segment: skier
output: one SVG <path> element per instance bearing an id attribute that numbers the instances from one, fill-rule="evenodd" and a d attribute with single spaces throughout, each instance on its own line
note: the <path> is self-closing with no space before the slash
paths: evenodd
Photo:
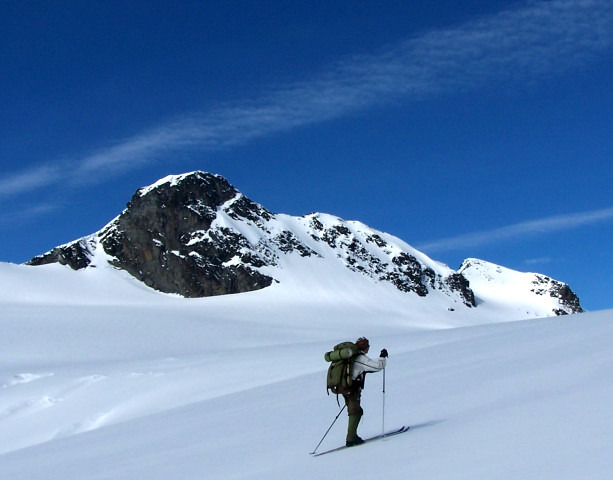
<path id="1" fill-rule="evenodd" d="M 385 368 L 388 355 L 387 349 L 381 350 L 379 359 L 375 361 L 371 359 L 366 355 L 369 351 L 370 347 L 368 339 L 360 337 L 355 343 L 358 348 L 358 355 L 356 356 L 351 369 L 351 375 L 353 382 L 351 386 L 342 392 L 348 412 L 348 427 L 346 441 L 346 446 L 350 447 L 364 443 L 364 440 L 357 435 L 357 428 L 363 414 L 363 410 L 361 406 L 361 391 L 364 387 L 364 381 L 366 373 L 381 371 Z"/>

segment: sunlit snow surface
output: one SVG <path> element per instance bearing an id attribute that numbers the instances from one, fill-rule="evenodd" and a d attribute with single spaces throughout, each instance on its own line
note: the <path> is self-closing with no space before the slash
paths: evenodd
<path id="1" fill-rule="evenodd" d="M 27 267 L 0 263 L 0 480 L 152 479 L 326 479 L 343 465 L 353 468 L 351 478 L 482 479 L 609 479 L 613 468 L 613 410 L 613 311 L 512 322 L 503 298 L 472 309 L 447 310 L 446 301 L 426 300 L 332 272 L 317 286 L 307 270 L 300 275 L 302 283 L 277 284 L 261 291 L 231 296 L 188 300 L 148 290 L 126 274 L 102 266 L 77 272 L 58 265 Z M 326 396 L 324 352 L 340 341 L 353 340 L 361 335 L 369 336 L 374 356 L 384 346 L 391 352 L 386 371 L 385 418 L 383 423 L 382 374 L 369 375 L 363 397 L 364 417 L 359 434 L 374 435 L 383 429 L 409 424 L 415 429 L 401 436 L 317 458 L 309 455 L 339 411 L 334 396 Z M 324 450 L 344 443 L 346 418 L 343 414 L 319 449 Z"/>

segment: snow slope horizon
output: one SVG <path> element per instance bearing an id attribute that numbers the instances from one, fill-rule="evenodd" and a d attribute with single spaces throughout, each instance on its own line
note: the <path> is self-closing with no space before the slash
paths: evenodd
<path id="1" fill-rule="evenodd" d="M 356 275 L 339 264 L 322 261 L 307 263 L 291 257 L 285 258 L 278 272 L 279 278 L 289 280 L 279 282 L 261 290 L 237 294 L 188 299 L 175 294 L 164 294 L 148 287 L 124 271 L 110 266 L 107 255 L 98 248 L 89 268 L 75 271 L 66 266 L 55 264 L 37 266 L 17 265 L 0 262 L 0 303 L 6 304 L 28 302 L 52 305 L 71 305 L 156 304 L 168 306 L 183 304 L 193 307 L 217 305 L 241 315 L 245 309 L 284 308 L 291 316 L 296 306 L 303 309 L 314 307 L 338 311 L 350 316 L 367 312 L 397 319 L 402 324 L 418 328 L 451 328 L 478 324 L 519 320 L 548 316 L 557 304 L 557 298 L 532 295 L 527 286 L 533 275 L 504 269 L 505 274 L 497 279 L 498 285 L 479 280 L 479 306 L 475 308 L 458 308 L 459 302 L 442 292 L 435 290 L 425 297 L 403 292 L 384 282 L 376 282 L 365 276 Z M 494 270 L 501 268 L 483 261 L 477 261 Z"/>
<path id="2" fill-rule="evenodd" d="M 356 478 L 415 476 L 423 480 L 448 478 L 603 479 L 610 478 L 613 416 L 610 409 L 613 311 L 482 325 L 473 318 L 458 323 L 474 325 L 457 329 L 458 315 L 426 322 L 432 310 L 377 309 L 356 297 L 317 296 L 314 302 L 275 288 L 239 295 L 189 300 L 148 290 L 131 278 L 109 270 L 106 278 L 53 265 L 35 268 L 0 263 L 0 315 L 0 479 L 186 479 L 322 478 L 341 462 L 361 465 Z M 385 424 L 391 427 L 409 423 L 416 428 L 404 436 L 316 459 L 308 456 L 338 411 L 335 400 L 325 395 L 323 353 L 336 342 L 366 334 L 375 348 L 387 347 L 391 355 L 387 371 Z M 381 432 L 381 376 L 370 375 L 363 399 L 366 414 L 359 430 L 365 435 Z M 342 444 L 346 419 L 341 417 L 321 448 Z"/>

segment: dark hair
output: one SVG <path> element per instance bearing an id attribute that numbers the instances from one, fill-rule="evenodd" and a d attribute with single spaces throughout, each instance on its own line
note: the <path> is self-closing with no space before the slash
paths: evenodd
<path id="1" fill-rule="evenodd" d="M 368 338 L 362 337 L 361 337 L 357 339 L 355 343 L 359 350 L 362 351 L 370 347 Z"/>

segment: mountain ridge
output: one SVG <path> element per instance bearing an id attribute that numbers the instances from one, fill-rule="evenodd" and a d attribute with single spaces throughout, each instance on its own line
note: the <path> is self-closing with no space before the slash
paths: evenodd
<path id="1" fill-rule="evenodd" d="M 245 196 L 220 175 L 197 171 L 179 175 L 170 175 L 136 191 L 125 210 L 98 232 L 58 247 L 29 261 L 28 265 L 40 265 L 57 262 L 78 270 L 91 267 L 91 260 L 99 248 L 109 257 L 109 265 L 123 270 L 153 289 L 186 297 L 204 297 L 261 290 L 275 283 L 292 281 L 290 270 L 298 264 L 324 262 L 366 278 L 374 284 L 392 286 L 400 292 L 424 298 L 436 292 L 448 298 L 449 309 L 474 308 L 487 299 L 481 292 L 475 294 L 472 282 L 484 289 L 483 271 L 514 271 L 472 258 L 472 268 L 465 262 L 458 271 L 433 260 L 396 237 L 371 228 L 359 221 L 347 221 L 329 214 L 313 213 L 297 217 L 272 212 Z M 540 314 L 581 313 L 580 301 L 569 286 L 539 274 L 523 274 L 541 286 L 529 293 L 547 301 L 547 310 L 539 309 Z"/>

